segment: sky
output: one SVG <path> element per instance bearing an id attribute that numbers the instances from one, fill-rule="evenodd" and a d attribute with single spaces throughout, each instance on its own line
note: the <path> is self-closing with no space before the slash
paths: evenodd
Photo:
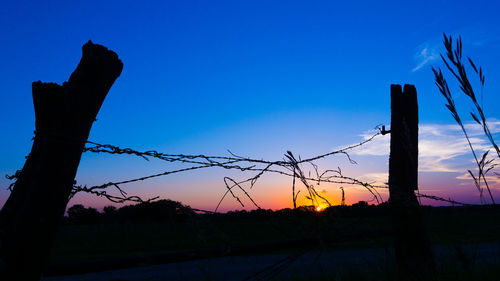
<path id="1" fill-rule="evenodd" d="M 420 192 L 470 203 L 480 203 L 480 198 L 466 170 L 475 168 L 467 143 L 444 105 L 445 101 L 434 84 L 431 67 L 444 67 L 438 55 L 443 52 L 442 33 L 463 37 L 463 53 L 482 66 L 486 79 L 481 100 L 495 138 L 500 130 L 500 85 L 500 24 L 497 16 L 500 6 L 498 1 L 180 1 L 123 1 L 12 1 L 3 4 L 0 14 L 0 128 L 3 133 L 0 144 L 0 207 L 7 200 L 10 181 L 2 176 L 21 169 L 32 144 L 34 122 L 31 83 L 37 81 L 62 83 L 68 79 L 81 58 L 81 46 L 89 40 L 107 47 L 116 52 L 124 64 L 124 70 L 109 92 L 90 133 L 89 140 L 142 150 L 155 150 L 167 153 L 197 154 L 229 156 L 228 150 L 238 155 L 257 159 L 282 160 L 287 150 L 303 158 L 315 156 L 362 141 L 375 132 L 374 128 L 380 124 L 390 125 L 390 84 L 415 84 L 418 93 L 420 126 L 419 185 Z M 226 190 L 224 176 L 243 179 L 250 173 L 213 168 L 186 172 L 122 186 L 131 195 L 177 200 L 196 208 L 213 210 Z M 79 184 L 91 186 L 111 181 L 124 180 L 179 168 L 171 164 L 131 157 L 84 153 L 76 179 Z M 341 167 L 344 174 L 370 182 L 385 183 L 387 178 L 390 135 L 385 135 L 350 153 L 358 164 L 354 165 L 340 155 L 317 162 L 321 171 Z M 262 208 L 278 209 L 292 206 L 290 177 L 265 174 L 249 192 Z M 468 118 L 471 104 L 450 80 L 457 104 L 479 152 L 490 147 L 477 126 Z M 371 199 L 370 194 L 360 186 L 344 186 L 348 204 Z M 77 194 L 69 203 L 101 208 L 111 202 L 86 194 Z M 316 188 L 334 204 L 341 203 L 339 185 L 322 184 Z M 226 198 L 220 207 L 224 211 L 242 208 L 233 198 Z M 500 180 L 493 175 L 489 177 L 496 200 L 500 202 Z M 302 190 L 299 204 L 307 204 Z M 246 209 L 254 208 L 250 202 L 243 200 Z M 382 196 L 387 199 L 387 190 L 380 190 Z M 440 203 L 423 200 L 427 205 Z"/>

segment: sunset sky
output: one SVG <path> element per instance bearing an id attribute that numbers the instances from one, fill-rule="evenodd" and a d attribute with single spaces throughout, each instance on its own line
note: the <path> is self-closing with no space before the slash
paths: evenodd
<path id="1" fill-rule="evenodd" d="M 495 138 L 500 131 L 500 40 L 499 1 L 310 1 L 123 1 L 8 1 L 0 11 L 0 156 L 0 207 L 10 194 L 6 189 L 10 182 L 3 175 L 12 174 L 23 166 L 25 157 L 31 149 L 34 126 L 31 82 L 38 81 L 62 83 L 67 80 L 81 58 L 81 46 L 89 40 L 104 45 L 117 53 L 124 64 L 124 69 L 109 93 L 93 126 L 89 140 L 142 150 L 154 150 L 174 154 L 199 154 L 229 156 L 228 150 L 238 155 L 259 159 L 281 160 L 288 149 L 305 159 L 362 141 L 375 132 L 374 127 L 380 124 L 390 125 L 390 84 L 408 84 L 416 85 L 419 102 L 420 134 L 419 180 L 421 192 L 471 203 L 479 203 L 479 196 L 466 170 L 475 168 L 469 148 L 444 104 L 444 99 L 435 86 L 431 66 L 444 67 L 438 55 L 443 52 L 442 33 L 463 37 L 463 52 L 484 68 L 486 83 L 481 101 Z M 180 201 L 196 208 L 213 210 L 225 191 L 224 176 L 243 179 L 253 174 L 213 168 L 187 172 L 122 187 L 131 195 L 154 196 Z M 147 161 L 129 156 L 87 154 L 83 156 L 77 176 L 78 184 L 92 185 L 144 176 L 182 167 L 153 160 Z M 358 164 L 352 165 L 342 156 L 334 156 L 318 162 L 320 170 L 341 168 L 344 174 L 367 181 L 387 182 L 390 135 L 385 135 L 352 152 L 351 156 Z M 265 174 L 249 192 L 260 207 L 276 209 L 292 206 L 290 178 Z M 472 106 L 464 95 L 455 91 L 456 102 L 471 133 L 473 143 L 481 152 L 489 148 L 487 141 L 468 116 Z M 361 187 L 345 186 L 347 204 L 370 199 L 370 194 Z M 68 206 L 78 203 L 99 208 L 110 204 L 106 200 L 87 195 L 77 195 Z M 316 188 L 336 205 L 340 202 L 340 186 L 322 184 Z M 223 211 L 241 208 L 235 200 L 228 197 L 220 207 Z M 491 176 L 494 197 L 500 202 L 500 179 Z M 307 205 L 303 189 L 299 202 Z M 253 205 L 246 200 L 246 209 Z M 385 199 L 388 192 L 380 190 Z"/>

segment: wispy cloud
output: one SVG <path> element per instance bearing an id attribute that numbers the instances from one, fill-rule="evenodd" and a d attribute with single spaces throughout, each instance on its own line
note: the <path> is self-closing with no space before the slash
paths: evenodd
<path id="1" fill-rule="evenodd" d="M 456 38 L 461 37 L 464 48 L 473 47 L 479 48 L 484 46 L 493 42 L 497 42 L 500 40 L 500 36 L 494 33 L 488 32 L 488 26 L 483 26 L 479 24 L 455 30 L 445 33 L 449 36 Z M 432 37 L 415 48 L 413 56 L 415 62 L 415 66 L 412 70 L 413 73 L 436 61 L 440 59 L 440 51 L 444 52 L 443 39 L 441 34 L 438 36 Z"/>
<path id="2" fill-rule="evenodd" d="M 416 65 L 412 70 L 412 72 L 415 72 L 427 65 L 439 59 L 439 52 L 438 52 L 436 47 L 430 45 L 430 43 L 425 43 L 420 45 L 417 49 L 416 53 L 414 55 L 414 59 L 416 63 Z"/>
<path id="3" fill-rule="evenodd" d="M 448 124 L 421 124 L 419 127 L 419 171 L 424 172 L 463 172 L 465 168 L 473 165 L 470 161 L 464 160 L 471 156 L 469 146 L 458 125 Z M 351 152 L 354 155 L 388 156 L 390 148 L 390 135 L 378 137 L 365 145 L 355 149 Z M 480 155 L 492 147 L 483 136 L 482 128 L 472 122 L 465 125 L 470 137 L 470 140 L 476 151 Z M 500 132 L 500 120 L 491 119 L 488 123 L 493 134 Z M 365 139 L 371 136 L 370 132 L 362 135 Z"/>
<path id="4" fill-rule="evenodd" d="M 386 172 L 384 173 L 368 173 L 364 174 L 360 177 L 360 181 L 361 180 L 372 183 L 376 185 L 385 185 L 388 181 L 388 173 Z"/>
<path id="5" fill-rule="evenodd" d="M 490 189 L 500 190 L 500 178 L 496 175 L 491 174 L 487 174 L 486 177 L 485 177 L 489 185 Z M 471 182 L 473 180 L 471 176 L 468 172 L 465 172 L 456 177 L 456 179 L 464 180 L 468 180 L 465 182 L 459 184 L 461 185 L 466 185 Z M 480 186 L 484 186 L 482 182 Z"/>

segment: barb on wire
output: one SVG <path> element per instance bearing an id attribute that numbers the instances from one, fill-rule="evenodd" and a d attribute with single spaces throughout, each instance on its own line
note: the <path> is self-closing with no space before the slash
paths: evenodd
<path id="1" fill-rule="evenodd" d="M 310 185 L 305 177 L 303 172 L 299 165 L 299 161 L 295 158 L 292 152 L 287 151 L 286 157 L 291 165 L 291 167 L 286 167 L 295 174 L 292 176 L 299 179 L 303 183 L 307 190 L 309 194 L 308 199 L 311 199 L 312 206 L 316 207 L 320 205 L 319 199 L 331 206 L 331 203 L 324 197 L 319 194 L 314 187 L 314 185 Z M 310 162 L 316 171 L 316 174 L 318 174 L 317 167 L 314 163 Z"/>
<path id="2" fill-rule="evenodd" d="M 93 194 L 100 197 L 104 197 L 108 200 L 115 203 L 133 202 L 138 203 L 144 203 L 151 202 L 159 198 L 158 196 L 144 200 L 138 196 L 128 196 L 126 192 L 117 185 L 113 185 L 119 192 L 121 196 L 117 196 L 108 194 L 106 190 L 101 190 L 97 187 L 91 187 L 89 188 L 85 186 L 74 185 L 70 197 L 71 198 L 78 192 L 84 192 L 88 193 Z"/>
<path id="3" fill-rule="evenodd" d="M 423 194 L 417 191 L 416 194 L 417 197 L 421 198 L 425 198 L 434 200 L 439 201 L 450 203 L 456 205 L 468 206 L 472 206 L 472 204 L 469 204 L 453 200 L 431 195 Z"/>
<path id="4" fill-rule="evenodd" d="M 124 154 L 135 155 L 147 160 L 150 157 L 169 162 L 181 162 L 193 164 L 203 164 L 212 163 L 217 165 L 221 161 L 230 161 L 235 163 L 242 162 L 258 164 L 274 164 L 279 166 L 288 165 L 287 161 L 268 161 L 239 156 L 229 151 L 231 156 L 217 156 L 195 155 L 173 154 L 168 154 L 150 150 L 150 151 L 139 152 L 130 148 L 120 148 L 120 147 L 108 144 L 100 144 L 95 142 L 87 141 L 92 146 L 85 147 L 84 152 L 116 154 Z M 342 154 L 346 156 L 351 163 L 355 164 L 356 162 L 352 160 L 347 152 L 348 151 L 361 146 L 371 141 L 376 137 L 380 135 L 379 131 L 370 137 L 359 143 L 354 144 L 344 148 L 317 156 L 297 161 L 298 164 L 315 161 L 336 154 Z"/>
<path id="5" fill-rule="evenodd" d="M 388 188 L 388 186 L 382 186 L 376 185 L 372 182 L 364 182 L 354 178 L 343 175 L 340 167 L 337 167 L 337 170 L 327 170 L 322 173 L 319 178 L 318 181 L 320 180 L 324 182 L 329 182 L 331 178 L 340 178 L 348 180 L 352 183 L 350 184 L 358 185 L 363 187 L 374 197 L 371 201 L 375 200 L 378 204 L 384 201 L 381 195 L 376 188 Z M 342 194 L 344 194 L 344 190 L 342 187 Z M 334 175 L 328 175 L 332 173 Z"/>
<path id="6" fill-rule="evenodd" d="M 10 175 L 5 175 L 5 176 L 8 180 L 12 180 L 13 182 L 9 184 L 10 185 L 6 188 L 10 191 L 12 191 L 15 184 L 17 180 L 20 176 L 21 172 L 21 170 L 16 170 L 16 172 L 14 174 Z"/>

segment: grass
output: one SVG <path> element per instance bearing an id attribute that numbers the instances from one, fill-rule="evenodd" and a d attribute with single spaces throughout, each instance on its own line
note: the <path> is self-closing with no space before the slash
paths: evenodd
<path id="1" fill-rule="evenodd" d="M 284 241 L 309 240 L 319 241 L 318 246 L 331 249 L 344 249 L 392 246 L 391 224 L 390 217 L 383 213 L 376 215 L 339 216 L 334 213 L 318 213 L 303 216 L 285 216 L 273 214 L 257 219 L 233 219 L 200 217 L 183 222 L 173 223 L 117 223 L 82 225 L 66 224 L 61 227 L 57 236 L 49 264 L 76 263 L 127 257 L 147 256 L 159 253 L 172 253 L 188 250 L 219 249 L 242 247 L 248 245 L 283 243 Z M 433 244 L 484 242 L 500 241 L 500 224 L 491 222 L 500 221 L 500 208 L 486 206 L 478 208 L 430 208 L 424 210 L 424 219 L 429 238 Z M 268 251 L 282 251 L 287 249 L 280 248 L 276 250 L 271 247 Z M 266 252 L 265 248 L 261 251 Z"/>
<path id="2" fill-rule="evenodd" d="M 462 41 L 460 36 L 456 41 L 455 48 L 453 45 L 454 41 L 452 37 L 443 34 L 444 39 L 443 43 L 447 53 L 441 55 L 442 60 L 445 65 L 447 70 L 458 84 L 460 91 L 468 97 L 473 105 L 472 109 L 469 113 L 472 118 L 482 129 L 484 134 L 487 138 L 497 156 L 500 160 L 500 149 L 494 139 L 487 122 L 483 109 L 482 99 L 485 82 L 485 77 L 481 67 L 478 68 L 471 58 L 467 57 L 468 63 L 477 76 L 477 79 L 480 84 L 480 91 L 475 90 L 468 74 L 465 61 L 462 55 Z M 453 95 L 453 91 L 449 88 L 447 80 L 443 74 L 441 68 L 432 68 L 435 78 L 435 83 L 441 93 L 446 101 L 446 106 L 461 129 L 472 153 L 478 169 L 477 175 L 471 170 L 467 170 L 474 182 L 483 201 L 483 188 L 480 183 L 483 182 L 490 198 L 491 203 L 495 204 L 495 200 L 488 183 L 487 177 L 487 173 L 496 167 L 495 158 L 488 160 L 488 154 L 491 150 L 487 150 L 479 157 L 477 146 L 476 149 L 472 144 L 470 136 L 466 129 L 462 118 L 456 107 Z M 481 92 L 480 98 L 475 92 Z"/>

